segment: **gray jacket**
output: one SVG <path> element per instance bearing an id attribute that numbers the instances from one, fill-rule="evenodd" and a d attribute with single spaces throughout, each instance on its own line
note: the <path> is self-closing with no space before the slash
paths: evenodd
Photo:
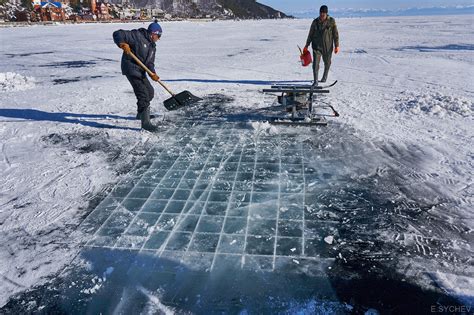
<path id="1" fill-rule="evenodd" d="M 334 18 L 328 16 L 326 20 L 322 22 L 319 17 L 312 22 L 310 30 L 308 36 L 306 45 L 312 44 L 313 50 L 317 50 L 324 54 L 328 55 L 332 53 L 334 46 L 339 47 L 339 36 L 337 26 Z"/>
<path id="2" fill-rule="evenodd" d="M 152 41 L 150 32 L 144 28 L 140 28 L 140 29 L 128 31 L 124 30 L 118 30 L 113 33 L 113 39 L 116 44 L 125 43 L 129 44 L 132 52 L 153 72 L 155 72 L 155 65 L 154 65 L 156 49 L 156 44 Z M 122 74 L 125 75 L 137 77 L 145 77 L 145 71 L 128 55 L 124 54 L 122 55 L 121 66 Z"/>

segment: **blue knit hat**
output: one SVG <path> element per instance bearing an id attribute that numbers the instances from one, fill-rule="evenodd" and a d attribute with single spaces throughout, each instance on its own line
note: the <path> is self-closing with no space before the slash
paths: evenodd
<path id="1" fill-rule="evenodd" d="M 162 34 L 162 29 L 160 25 L 155 21 L 156 22 L 151 23 L 148 27 L 148 31 L 159 36 L 163 35 Z"/>

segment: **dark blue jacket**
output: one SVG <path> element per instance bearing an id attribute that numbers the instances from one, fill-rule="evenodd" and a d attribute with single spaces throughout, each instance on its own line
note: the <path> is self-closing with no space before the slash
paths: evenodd
<path id="1" fill-rule="evenodd" d="M 152 41 L 150 32 L 144 28 L 140 28 L 140 29 L 128 31 L 124 30 L 118 30 L 113 33 L 113 39 L 116 44 L 125 43 L 129 44 L 131 50 L 151 71 L 155 73 L 155 65 L 154 65 L 156 49 L 156 44 Z M 122 74 L 125 75 L 137 77 L 145 77 L 145 71 L 128 55 L 124 54 L 122 55 L 121 66 Z"/>

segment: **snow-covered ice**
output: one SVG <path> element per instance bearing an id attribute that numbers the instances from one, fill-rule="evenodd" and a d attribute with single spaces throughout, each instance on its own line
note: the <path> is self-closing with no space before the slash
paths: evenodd
<path id="1" fill-rule="evenodd" d="M 452 114 L 455 115 L 461 115 L 467 117 L 471 117 L 474 109 L 474 105 L 470 99 L 466 98 L 450 96 L 444 95 L 440 93 L 422 94 L 412 92 L 410 93 L 402 94 L 400 101 L 400 110 L 409 112 L 410 114 L 421 115 L 421 114 L 434 115 L 441 117 Z"/>
<path id="2" fill-rule="evenodd" d="M 120 73 L 120 51 L 112 42 L 111 33 L 118 28 L 136 28 L 146 24 L 62 25 L 1 29 L 0 94 L 1 179 L 0 184 L 0 303 L 6 311 L 54 308 L 62 303 L 51 295 L 58 290 L 80 310 L 134 312 L 132 305 L 139 300 L 144 311 L 155 312 L 205 311 L 217 305 L 230 311 L 347 312 L 382 311 L 384 307 L 365 296 L 362 288 L 388 286 L 400 296 L 420 296 L 418 307 L 426 307 L 434 298 L 425 292 L 447 295 L 445 303 L 473 304 L 472 232 L 474 228 L 473 203 L 473 42 L 472 16 L 338 19 L 342 52 L 334 57 L 329 79 L 340 81 L 323 100 L 336 108 L 342 117 L 331 119 L 327 127 L 309 128 L 275 127 L 266 121 L 275 97 L 259 92 L 270 84 L 309 81 L 312 70 L 300 67 L 297 46 L 305 42 L 310 20 L 218 22 L 164 22 L 164 35 L 157 48 L 157 73 L 176 91 L 187 89 L 204 98 L 203 106 L 182 112 L 167 113 L 160 104 L 169 96 L 156 85 L 152 109 L 159 114 L 160 132 L 154 135 L 139 130 L 135 115 L 135 99 L 128 82 Z M 384 290 L 375 290 L 385 305 L 402 304 L 396 297 L 383 295 Z M 378 283 L 377 276 L 388 278 Z"/>
<path id="3" fill-rule="evenodd" d="M 4 92 L 15 91 L 27 90 L 33 88 L 35 85 L 35 81 L 33 78 L 20 75 L 16 73 L 10 72 L 0 73 L 0 91 Z"/>

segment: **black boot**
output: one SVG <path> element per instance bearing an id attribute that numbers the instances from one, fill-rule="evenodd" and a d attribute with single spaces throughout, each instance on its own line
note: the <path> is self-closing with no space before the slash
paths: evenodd
<path id="1" fill-rule="evenodd" d="M 320 82 L 324 83 L 324 82 L 328 81 L 327 80 L 329 69 L 325 69 L 323 76 Z"/>
<path id="2" fill-rule="evenodd" d="M 317 87 L 318 85 L 318 72 L 313 71 L 313 74 L 314 80 L 312 85 L 313 87 Z"/>
<path id="3" fill-rule="evenodd" d="M 140 120 L 141 118 L 140 117 L 140 113 L 137 113 L 136 116 L 136 120 Z M 152 114 L 150 114 L 150 119 L 154 119 L 158 116 Z"/>
<path id="4" fill-rule="evenodd" d="M 141 128 L 148 131 L 152 132 L 157 131 L 158 128 L 151 123 L 150 118 L 150 109 L 148 106 L 143 112 L 139 113 L 141 122 Z"/>

